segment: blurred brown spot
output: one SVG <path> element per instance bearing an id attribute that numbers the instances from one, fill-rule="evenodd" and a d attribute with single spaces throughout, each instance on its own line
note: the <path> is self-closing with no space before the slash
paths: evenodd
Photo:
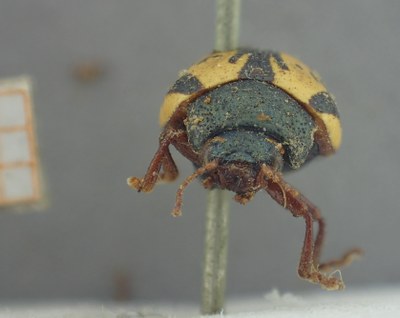
<path id="1" fill-rule="evenodd" d="M 132 291 L 131 278 L 128 272 L 124 271 L 117 271 L 114 275 L 114 300 L 123 302 L 124 301 L 128 301 L 132 299 Z"/>
<path id="2" fill-rule="evenodd" d="M 94 82 L 99 79 L 104 75 L 104 65 L 98 61 L 85 61 L 87 62 L 83 62 L 76 64 L 73 70 L 73 75 L 75 79 L 81 82 L 86 83 Z"/>

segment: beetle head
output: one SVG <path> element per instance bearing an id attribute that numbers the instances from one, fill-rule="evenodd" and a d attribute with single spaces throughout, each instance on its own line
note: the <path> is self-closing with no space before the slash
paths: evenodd
<path id="1" fill-rule="evenodd" d="M 257 132 L 245 130 L 236 130 L 234 131 L 228 131 L 213 138 L 206 143 L 203 150 L 203 159 L 205 163 L 216 161 L 218 165 L 215 169 L 206 175 L 213 186 L 217 186 L 237 193 L 242 194 L 256 191 L 259 187 L 257 177 L 259 174 L 261 165 L 265 164 L 280 172 L 282 168 L 283 162 L 281 153 L 276 146 L 271 140 L 266 138 L 264 134 Z"/>
<path id="2" fill-rule="evenodd" d="M 243 204 L 250 200 L 258 190 L 265 187 L 265 178 L 268 177 L 264 172 L 262 168 L 268 166 L 273 171 L 278 171 L 282 170 L 283 164 L 282 154 L 276 142 L 269 139 L 262 133 L 244 130 L 238 130 L 234 131 L 227 131 L 209 140 L 203 147 L 202 154 L 203 162 L 194 173 L 186 178 L 179 188 L 177 192 L 175 207 L 172 214 L 175 216 L 181 215 L 183 193 L 186 187 L 194 180 L 198 177 L 203 178 L 203 185 L 207 188 L 218 188 L 230 190 L 236 193 L 235 199 L 239 202 Z"/>

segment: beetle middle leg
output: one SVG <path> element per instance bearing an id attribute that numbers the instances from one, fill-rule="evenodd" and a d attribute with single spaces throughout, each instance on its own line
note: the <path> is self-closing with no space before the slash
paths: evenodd
<path id="1" fill-rule="evenodd" d="M 265 190 L 270 194 L 273 199 L 286 208 L 290 210 L 295 217 L 303 217 L 306 224 L 306 229 L 303 247 L 298 268 L 298 273 L 300 277 L 313 283 L 320 284 L 324 289 L 331 290 L 343 289 L 345 287 L 341 278 L 337 278 L 323 273 L 332 268 L 346 265 L 360 254 L 360 249 L 355 249 L 350 251 L 341 259 L 325 263 L 320 265 L 319 260 L 320 255 L 325 236 L 325 223 L 320 213 L 318 208 L 302 195 L 294 188 L 283 180 L 280 173 L 275 171 L 264 164 L 261 168 L 261 172 L 266 178 L 264 185 Z M 313 231 L 313 222 L 318 221 L 318 231 L 314 242 Z"/>

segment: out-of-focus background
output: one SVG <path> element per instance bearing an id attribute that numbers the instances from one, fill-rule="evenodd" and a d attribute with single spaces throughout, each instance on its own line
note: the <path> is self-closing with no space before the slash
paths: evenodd
<path id="1" fill-rule="evenodd" d="M 171 218 L 170 213 L 179 181 L 170 185 L 160 185 L 149 195 L 135 193 L 126 186 L 126 178 L 131 175 L 142 176 L 157 147 L 159 130 L 158 113 L 164 94 L 177 77 L 178 72 L 212 51 L 214 38 L 214 1 L 161 0 L 135 1 L 107 1 L 1 0 L 0 5 L 0 78 L 28 74 L 33 78 L 37 132 L 49 203 L 44 212 L 14 213 L 14 208 L 3 208 L 0 212 L 0 300 L 77 299 L 99 299 L 198 300 L 200 293 L 205 201 L 206 193 L 197 182 L 187 190 L 182 218 Z M 336 155 L 316 161 L 286 178 L 321 209 L 327 221 L 327 240 L 322 259 L 338 256 L 348 248 L 358 246 L 366 250 L 366 258 L 341 271 L 349 289 L 400 282 L 399 261 L 400 224 L 399 159 L 400 116 L 399 59 L 400 2 L 396 0 L 379 1 L 365 0 L 338 1 L 320 0 L 288 0 L 272 1 L 243 1 L 240 45 L 286 51 L 298 57 L 317 70 L 336 98 L 342 116 L 344 132 L 343 146 Z M 265 194 L 260 193 L 246 207 L 232 202 L 228 282 L 228 295 L 259 294 L 276 287 L 284 291 L 311 291 L 319 288 L 297 279 L 296 269 L 304 235 L 304 221 L 294 218 Z M 185 158 L 174 152 L 182 177 L 192 172 L 192 166 Z"/>

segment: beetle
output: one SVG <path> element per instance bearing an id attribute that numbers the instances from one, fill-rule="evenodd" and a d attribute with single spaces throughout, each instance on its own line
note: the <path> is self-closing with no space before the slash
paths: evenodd
<path id="1" fill-rule="evenodd" d="M 140 192 L 150 192 L 158 180 L 173 181 L 178 177 L 178 170 L 169 150 L 170 144 L 194 164 L 196 171 L 184 180 L 178 190 L 173 215 L 181 215 L 183 192 L 190 183 L 199 176 L 205 189 L 220 188 L 236 192 L 234 199 L 243 205 L 251 200 L 257 191 L 264 190 L 279 204 L 290 211 L 296 217 L 303 217 L 306 225 L 305 237 L 298 269 L 299 276 L 328 290 L 344 289 L 343 279 L 327 274 L 331 270 L 350 263 L 362 252 L 358 249 L 350 250 L 339 259 L 320 264 L 319 259 L 325 235 L 325 223 L 318 208 L 292 186 L 285 182 L 282 173 L 298 169 L 319 155 L 325 156 L 335 153 L 340 146 L 342 133 L 340 118 L 334 99 L 322 83 L 318 75 L 296 58 L 281 52 L 252 49 L 239 49 L 234 51 L 214 52 L 182 73 L 166 95 L 160 111 L 160 123 L 162 130 L 159 140 L 159 147 L 143 178 L 132 177 L 128 179 L 128 185 Z M 315 241 L 313 235 L 313 221 L 318 222 L 318 230 Z"/>

